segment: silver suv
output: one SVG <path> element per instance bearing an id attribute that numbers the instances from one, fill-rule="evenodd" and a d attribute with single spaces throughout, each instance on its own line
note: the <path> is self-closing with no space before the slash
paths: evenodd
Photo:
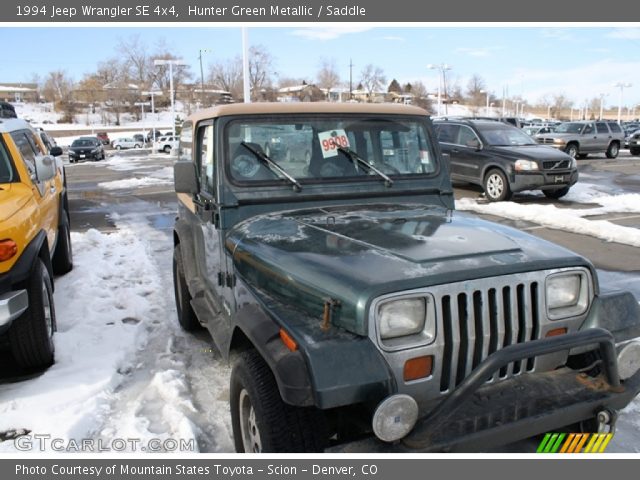
<path id="1" fill-rule="evenodd" d="M 586 158 L 589 153 L 605 153 L 608 158 L 616 158 L 624 140 L 624 133 L 621 127 L 616 122 L 598 121 L 578 121 L 563 123 L 556 128 L 554 132 L 537 136 L 538 143 L 549 145 L 564 151 L 572 157 L 577 158 Z"/>

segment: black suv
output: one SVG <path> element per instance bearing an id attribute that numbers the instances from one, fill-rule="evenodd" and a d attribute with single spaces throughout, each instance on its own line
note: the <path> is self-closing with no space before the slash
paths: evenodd
<path id="1" fill-rule="evenodd" d="M 557 199 L 567 194 L 571 186 L 577 182 L 578 174 L 575 160 L 568 155 L 553 148 L 540 145 L 521 130 L 505 123 L 487 120 L 441 120 L 433 122 L 442 152 L 449 155 L 451 177 L 453 181 L 461 181 L 481 185 L 488 200 L 493 201 L 509 200 L 513 193 L 528 190 L 541 190 L 549 198 Z"/>
<path id="2" fill-rule="evenodd" d="M 80 160 L 91 159 L 95 161 L 102 160 L 105 158 L 105 152 L 101 140 L 96 137 L 80 137 L 73 141 L 68 151 L 69 159 L 70 163 L 76 163 Z"/>

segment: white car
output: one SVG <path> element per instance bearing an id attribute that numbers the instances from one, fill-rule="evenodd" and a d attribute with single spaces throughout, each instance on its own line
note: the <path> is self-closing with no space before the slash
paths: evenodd
<path id="1" fill-rule="evenodd" d="M 162 151 L 166 153 L 170 153 L 173 148 L 178 148 L 179 140 L 177 136 L 162 136 L 155 141 L 153 145 L 153 151 Z"/>
<path id="2" fill-rule="evenodd" d="M 112 141 L 112 147 L 118 150 L 122 149 L 133 148 L 142 148 L 143 144 L 142 142 L 138 141 L 133 138 L 129 137 L 124 137 L 122 138 L 118 138 Z"/>

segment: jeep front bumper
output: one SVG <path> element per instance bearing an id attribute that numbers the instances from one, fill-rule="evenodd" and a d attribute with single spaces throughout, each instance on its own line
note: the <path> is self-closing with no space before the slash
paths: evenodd
<path id="1" fill-rule="evenodd" d="M 640 391 L 640 370 L 636 370 L 626 381 L 620 381 L 613 335 L 604 329 L 593 328 L 576 333 L 509 346 L 489 356 L 449 395 L 416 424 L 409 434 L 399 442 L 388 444 L 377 441 L 374 447 L 369 444 L 368 451 L 422 452 L 445 451 L 474 451 L 485 450 L 594 418 L 602 410 L 614 412 L 626 407 Z M 512 362 L 586 346 L 594 347 L 600 352 L 602 374 L 592 377 L 568 368 L 562 368 L 547 372 L 522 374 L 496 383 L 486 383 L 494 372 Z M 341 451 L 354 451 L 347 446 Z"/>

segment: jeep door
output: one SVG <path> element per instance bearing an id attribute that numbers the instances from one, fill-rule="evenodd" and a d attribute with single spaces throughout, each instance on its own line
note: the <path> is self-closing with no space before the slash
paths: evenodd
<path id="1" fill-rule="evenodd" d="M 210 331 L 219 350 L 224 348 L 230 335 L 229 315 L 233 308 L 226 292 L 229 279 L 225 258 L 223 233 L 219 227 L 220 210 L 216 176 L 218 173 L 213 119 L 199 123 L 196 129 L 193 156 L 199 180 L 200 189 L 195 202 L 198 225 L 194 231 L 196 268 L 205 288 L 203 298 L 195 301 L 205 302 L 204 311 L 214 313 L 214 315 L 198 316 Z M 196 313 L 200 310 L 196 307 Z"/>
<path id="2" fill-rule="evenodd" d="M 36 157 L 45 155 L 44 149 L 35 137 L 32 131 L 26 129 L 12 132 L 11 136 L 28 171 L 34 192 L 33 198 L 37 204 L 38 216 L 39 214 L 38 224 L 44 228 L 46 232 L 50 252 L 53 253 L 53 248 L 55 244 L 58 224 L 59 204 L 59 191 L 60 186 L 56 184 L 56 177 L 45 181 L 41 181 L 37 178 L 36 167 Z"/>

